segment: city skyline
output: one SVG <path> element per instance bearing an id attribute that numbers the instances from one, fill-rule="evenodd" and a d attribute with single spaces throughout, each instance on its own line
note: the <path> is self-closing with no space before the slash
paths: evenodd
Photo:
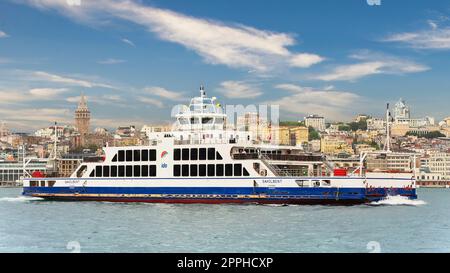
<path id="1" fill-rule="evenodd" d="M 209 95 L 218 97 L 222 104 L 280 104 L 282 120 L 298 120 L 309 114 L 319 114 L 331 121 L 348 121 L 360 113 L 383 117 L 386 102 L 393 104 L 401 97 L 412 107 L 412 117 L 433 116 L 438 122 L 450 114 L 445 107 L 450 99 L 450 84 L 446 81 L 450 43 L 450 5 L 444 1 L 429 3 L 414 1 L 408 3 L 408 14 L 400 13 L 405 4 L 385 1 L 379 6 L 370 6 L 365 1 L 339 2 L 287 1 L 281 6 L 270 0 L 261 5 L 254 1 L 239 3 L 218 2 L 213 4 L 203 1 L 188 4 L 181 1 L 84 1 L 42 0 L 36 1 L 18 0 L 0 3 L 1 16 L 0 27 L 0 115 L 10 128 L 34 130 L 50 124 L 55 120 L 61 123 L 73 123 L 72 116 L 81 93 L 85 93 L 92 109 L 93 126 L 112 128 L 119 124 L 141 124 L 169 121 L 172 105 L 188 103 L 188 99 L 197 94 L 199 84 L 205 84 Z M 319 16 L 327 16 L 327 22 L 318 21 Z M 352 27 L 351 35 L 344 30 Z M 253 12 L 256 4 L 259 11 Z"/>

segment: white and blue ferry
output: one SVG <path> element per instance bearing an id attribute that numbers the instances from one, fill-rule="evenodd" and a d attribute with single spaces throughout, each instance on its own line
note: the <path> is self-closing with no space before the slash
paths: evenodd
<path id="1" fill-rule="evenodd" d="M 365 173 L 362 161 L 360 171 L 350 175 L 334 173 L 324 175 L 328 166 L 323 155 L 305 153 L 301 147 L 259 144 L 252 140 L 252 136 L 247 132 L 226 129 L 226 116 L 215 98 L 208 98 L 203 88 L 200 88 L 200 96 L 191 99 L 190 105 L 181 108 L 176 117 L 176 127 L 173 131 L 155 134 L 146 146 L 104 147 L 104 160 L 100 162 L 83 162 L 70 177 L 64 178 L 35 177 L 23 179 L 23 194 L 27 196 L 39 197 L 51 200 L 174 203 L 236 203 L 353 205 L 381 200 L 389 195 L 399 195 L 413 199 L 417 198 L 414 174 Z"/>

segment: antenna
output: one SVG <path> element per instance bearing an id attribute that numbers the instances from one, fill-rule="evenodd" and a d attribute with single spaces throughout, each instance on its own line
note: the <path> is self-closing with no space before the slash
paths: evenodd
<path id="1" fill-rule="evenodd" d="M 200 95 L 202 98 L 206 97 L 206 93 L 204 89 L 204 86 L 202 85 L 200 85 Z"/>

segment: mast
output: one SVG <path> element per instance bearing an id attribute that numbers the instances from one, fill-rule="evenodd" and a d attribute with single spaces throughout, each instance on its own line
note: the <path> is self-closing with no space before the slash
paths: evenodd
<path id="1" fill-rule="evenodd" d="M 387 152 L 391 152 L 390 134 L 390 116 L 389 103 L 387 103 L 386 118 L 386 133 L 385 150 Z"/>
<path id="2" fill-rule="evenodd" d="M 55 120 L 54 131 L 55 134 L 54 139 L 54 160 L 58 159 L 57 158 L 57 138 L 58 140 L 57 135 L 57 123 Z"/>

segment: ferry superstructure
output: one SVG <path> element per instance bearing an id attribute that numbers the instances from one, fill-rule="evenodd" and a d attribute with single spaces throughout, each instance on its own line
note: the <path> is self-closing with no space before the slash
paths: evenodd
<path id="1" fill-rule="evenodd" d="M 376 175 L 364 173 L 362 165 L 359 172 L 351 174 L 324 176 L 325 170 L 328 166 L 323 155 L 306 153 L 300 147 L 259 144 L 254 142 L 250 133 L 246 132 L 226 129 L 226 116 L 215 98 L 208 98 L 203 87 L 200 87 L 200 96 L 192 99 L 189 106 L 182 107 L 176 116 L 176 128 L 170 132 L 159 133 L 150 138 L 150 146 L 104 147 L 104 160 L 100 162 L 83 162 L 71 176 L 66 178 L 48 178 L 36 177 L 24 179 L 23 195 L 55 200 L 172 203 L 239 203 L 348 205 L 365 203 L 382 199 L 389 195 L 400 195 L 413 199 L 417 198 L 414 173 L 399 174 L 381 173 Z"/>

